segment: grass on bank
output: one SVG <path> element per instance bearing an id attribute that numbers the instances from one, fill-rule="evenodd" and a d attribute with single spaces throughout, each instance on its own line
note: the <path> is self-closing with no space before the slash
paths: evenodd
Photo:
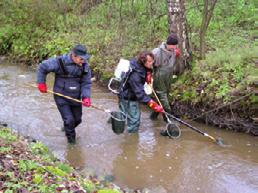
<path id="1" fill-rule="evenodd" d="M 250 94 L 249 100 L 244 101 L 254 103 L 258 101 L 258 97 L 254 95 L 252 87 L 255 81 L 258 81 L 258 70 L 255 64 L 255 60 L 257 59 L 258 47 L 252 46 L 247 46 L 236 49 L 226 48 L 221 49 L 215 52 L 212 52 L 207 55 L 206 59 L 198 61 L 193 65 L 192 70 L 187 72 L 180 76 L 176 82 L 172 86 L 173 93 L 171 93 L 171 98 L 177 100 L 195 103 L 203 101 L 208 104 L 214 102 L 229 103 L 238 97 Z"/>

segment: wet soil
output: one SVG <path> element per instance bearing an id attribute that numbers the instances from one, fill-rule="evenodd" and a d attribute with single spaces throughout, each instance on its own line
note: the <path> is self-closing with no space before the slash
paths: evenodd
<path id="1" fill-rule="evenodd" d="M 243 103 L 243 101 L 239 101 L 233 104 L 225 106 L 226 105 L 209 105 L 202 103 L 195 104 L 184 102 L 174 102 L 172 106 L 173 111 L 177 116 L 186 118 L 192 121 L 192 120 L 207 124 L 219 128 L 233 131 L 247 133 L 253 135 L 258 136 L 258 124 L 257 120 L 258 114 L 258 107 L 255 105 L 249 106 Z M 243 98 L 242 96 L 243 100 L 247 100 L 248 96 Z"/>

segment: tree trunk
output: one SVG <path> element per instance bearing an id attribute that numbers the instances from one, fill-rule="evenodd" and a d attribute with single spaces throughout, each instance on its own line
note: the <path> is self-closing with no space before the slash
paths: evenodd
<path id="1" fill-rule="evenodd" d="M 181 74 L 185 69 L 187 67 L 189 67 L 190 53 L 190 49 L 188 36 L 186 24 L 185 9 L 185 7 L 184 0 L 167 0 L 168 16 L 169 29 L 169 33 L 173 32 L 176 33 L 179 38 L 179 46 L 181 53 L 181 55 L 178 61 L 177 66 L 177 73 Z"/>
<path id="2" fill-rule="evenodd" d="M 213 14 L 214 9 L 217 2 L 217 0 L 211 0 L 211 2 L 208 1 L 210 0 L 204 0 L 204 5 L 203 14 L 202 23 L 200 29 L 199 35 L 200 41 L 200 57 L 203 58 L 205 57 L 206 49 L 206 43 L 205 38 L 208 27 Z M 210 10 L 209 8 L 209 4 L 211 4 L 210 6 Z"/>

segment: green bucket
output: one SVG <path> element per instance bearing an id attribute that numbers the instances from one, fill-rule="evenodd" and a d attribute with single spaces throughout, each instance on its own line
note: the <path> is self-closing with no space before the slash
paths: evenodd
<path id="1" fill-rule="evenodd" d="M 111 112 L 111 119 L 112 129 L 114 133 L 119 134 L 123 133 L 125 128 L 126 119 L 126 115 L 122 112 L 114 111 L 115 112 Z"/>

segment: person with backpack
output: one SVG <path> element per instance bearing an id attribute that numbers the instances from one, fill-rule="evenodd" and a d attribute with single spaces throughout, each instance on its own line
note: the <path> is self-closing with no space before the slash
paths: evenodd
<path id="1" fill-rule="evenodd" d="M 167 113 L 171 114 L 171 108 L 169 103 L 168 98 L 170 91 L 171 82 L 172 78 L 175 73 L 175 67 L 176 59 L 180 56 L 180 52 L 178 48 L 177 47 L 178 42 L 178 38 L 176 34 L 175 33 L 171 33 L 168 37 L 166 41 L 162 43 L 159 47 L 154 49 L 152 52 L 154 54 L 155 60 L 154 68 L 153 83 L 153 87 L 162 105 L 162 106 Z M 156 120 L 159 114 L 160 113 L 155 111 L 151 113 L 150 118 L 152 120 Z M 163 136 L 168 136 L 167 130 L 163 130 L 159 133 Z M 163 116 L 164 121 L 168 122 L 167 118 L 164 113 Z M 172 123 L 170 124 L 175 124 L 171 119 Z"/>
<path id="2" fill-rule="evenodd" d="M 151 52 L 145 51 L 139 54 L 137 58 L 130 60 L 130 70 L 128 74 L 124 77 L 124 81 L 118 95 L 119 97 L 119 108 L 122 112 L 126 114 L 127 118 L 127 129 L 128 133 L 135 133 L 139 130 L 141 113 L 140 110 L 140 103 L 146 104 L 154 111 L 159 113 L 164 112 L 163 108 L 159 105 L 146 94 L 144 90 L 144 86 L 145 82 L 150 83 L 151 81 L 151 74 L 154 61 L 154 56 Z"/>
<path id="3" fill-rule="evenodd" d="M 68 143 L 72 144 L 76 144 L 76 135 L 75 128 L 81 123 L 82 119 L 82 105 L 86 107 L 91 107 L 91 88 L 92 84 L 91 79 L 91 71 L 88 62 L 89 56 L 86 47 L 82 45 L 78 44 L 67 54 L 60 56 L 51 58 L 40 63 L 37 70 L 37 80 L 38 88 L 41 93 L 47 93 L 47 89 L 46 80 L 47 74 L 51 72 L 55 73 L 54 92 L 71 97 L 75 99 L 81 100 L 82 98 L 82 103 L 76 102 L 65 98 L 61 96 L 54 95 L 55 102 L 63 120 L 63 126 L 67 139 Z"/>

